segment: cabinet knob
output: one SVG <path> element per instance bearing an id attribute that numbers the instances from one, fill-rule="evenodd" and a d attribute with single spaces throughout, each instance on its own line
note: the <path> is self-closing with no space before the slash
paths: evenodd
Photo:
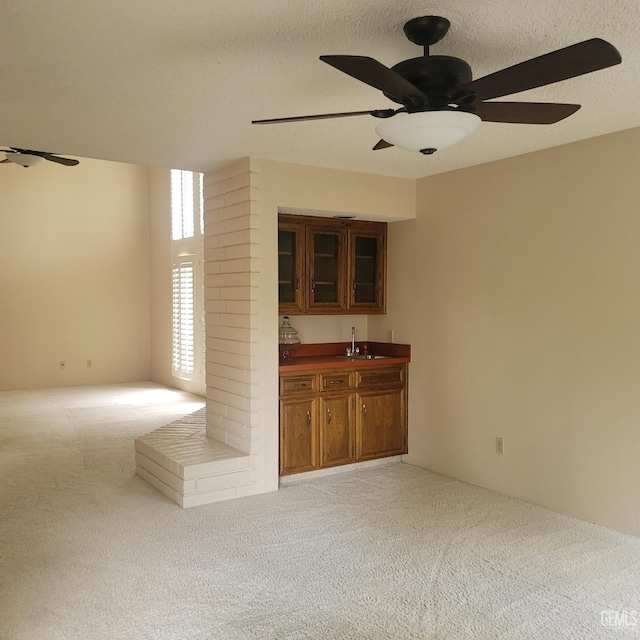
<path id="1" fill-rule="evenodd" d="M 367 416 L 367 409 L 366 404 L 363 403 L 362 407 L 363 409 L 363 414 L 366 419 Z"/>
<path id="2" fill-rule="evenodd" d="M 311 415 L 310 411 L 307 411 L 306 415 L 307 419 L 307 426 L 310 426 L 311 422 Z"/>
<path id="3" fill-rule="evenodd" d="M 332 415 L 330 409 L 327 409 L 328 418 L 327 423 L 327 424 L 331 424 Z"/>

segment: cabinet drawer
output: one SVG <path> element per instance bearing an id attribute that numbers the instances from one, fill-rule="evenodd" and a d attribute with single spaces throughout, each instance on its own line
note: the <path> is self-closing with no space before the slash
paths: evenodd
<path id="1" fill-rule="evenodd" d="M 320 374 L 320 391 L 329 391 L 350 388 L 353 386 L 351 372 L 338 372 L 334 373 L 326 373 Z"/>
<path id="2" fill-rule="evenodd" d="M 280 377 L 280 395 L 284 395 L 297 394 L 305 392 L 316 392 L 316 375 L 299 375 L 297 376 Z"/>
<path id="3" fill-rule="evenodd" d="M 404 365 L 399 365 L 401 366 L 380 368 L 372 367 L 365 370 L 360 370 L 356 372 L 357 386 L 359 389 L 363 387 L 368 388 L 395 388 L 402 387 L 405 382 L 405 369 Z"/>

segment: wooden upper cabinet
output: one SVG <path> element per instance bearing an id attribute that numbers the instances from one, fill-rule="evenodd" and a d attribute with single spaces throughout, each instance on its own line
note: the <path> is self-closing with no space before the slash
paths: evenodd
<path id="1" fill-rule="evenodd" d="M 281 315 L 319 314 L 386 313 L 386 223 L 353 221 L 301 216 L 280 215 L 278 240 L 279 268 L 279 311 Z"/>
<path id="2" fill-rule="evenodd" d="M 368 313 L 385 313 L 386 306 L 386 226 L 355 225 L 348 230 L 349 275 L 348 279 L 349 289 L 348 307 L 350 311 L 362 311 Z"/>
<path id="3" fill-rule="evenodd" d="M 279 305 L 280 313 L 284 315 L 302 313 L 305 308 L 304 293 L 305 237 L 305 226 L 295 222 L 280 222 L 278 230 L 278 275 Z"/>
<path id="4" fill-rule="evenodd" d="M 308 275 L 307 290 L 307 311 L 315 313 L 339 313 L 346 310 L 345 274 L 347 265 L 346 260 L 346 231 L 341 228 L 335 228 L 326 225 L 316 226 L 308 225 L 307 230 L 307 271 Z"/>

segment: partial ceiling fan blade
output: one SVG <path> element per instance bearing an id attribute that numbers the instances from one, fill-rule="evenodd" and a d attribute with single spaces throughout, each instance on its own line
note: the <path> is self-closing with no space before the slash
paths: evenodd
<path id="1" fill-rule="evenodd" d="M 320 60 L 349 75 L 400 100 L 401 102 L 416 105 L 423 105 L 428 103 L 428 97 L 414 85 L 396 72 L 374 59 L 366 56 L 331 55 L 320 56 Z"/>
<path id="2" fill-rule="evenodd" d="M 581 105 L 575 104 L 518 102 L 484 102 L 475 104 L 475 113 L 484 121 L 506 123 L 539 124 L 551 124 L 556 123 L 568 117 L 577 111 Z"/>
<path id="3" fill-rule="evenodd" d="M 251 124 L 264 124 L 281 123 L 302 121 L 326 119 L 348 117 L 366 115 L 371 115 L 380 118 L 391 117 L 396 112 L 392 109 L 387 109 L 385 110 L 371 110 L 350 112 L 346 112 L 323 114 L 289 117 L 258 120 L 253 120 Z"/>
<path id="4" fill-rule="evenodd" d="M 61 164 L 67 166 L 75 166 L 79 164 L 79 160 L 73 159 L 60 157 L 46 152 L 35 152 L 35 155 L 39 155 L 47 160 Z"/>
<path id="5" fill-rule="evenodd" d="M 11 149 L 15 152 L 34 156 L 38 156 L 50 161 L 51 161 L 67 166 L 75 166 L 79 164 L 79 161 L 75 159 L 63 158 L 50 153 L 34 150 L 21 149 L 12 147 Z"/>
<path id="6" fill-rule="evenodd" d="M 593 38 L 526 61 L 478 79 L 458 88 L 457 93 L 475 92 L 478 102 L 512 94 L 547 85 L 619 64 L 621 60 L 620 54 L 610 43 L 598 38 Z"/>
<path id="7" fill-rule="evenodd" d="M 9 159 L 7 158 L 5 159 L 0 161 L 0 163 L 9 163 L 13 162 Z"/>
<path id="8" fill-rule="evenodd" d="M 392 147 L 395 146 L 381 139 L 372 149 L 373 150 L 378 150 Z"/>

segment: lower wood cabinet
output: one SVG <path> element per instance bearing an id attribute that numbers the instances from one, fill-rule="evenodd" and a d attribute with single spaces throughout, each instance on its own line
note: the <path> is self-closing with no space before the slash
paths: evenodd
<path id="1" fill-rule="evenodd" d="M 317 398 L 295 398 L 280 402 L 280 475 L 309 471 L 317 468 L 317 408 L 318 402 Z"/>
<path id="2" fill-rule="evenodd" d="M 356 454 L 356 461 L 361 461 L 406 453 L 406 431 L 404 427 L 404 416 L 406 411 L 404 389 L 396 389 L 383 392 L 376 391 L 364 392 L 357 395 L 357 404 L 359 408 L 356 424 L 356 440 L 358 444 Z"/>
<path id="3" fill-rule="evenodd" d="M 327 467 L 349 463 L 354 461 L 354 450 L 355 446 L 353 428 L 353 393 L 325 394 L 320 396 L 319 449 L 319 467 Z"/>
<path id="4" fill-rule="evenodd" d="M 356 431 L 356 462 L 405 453 L 407 452 L 407 419 L 406 366 L 396 366 L 394 367 L 373 367 L 356 372 L 356 402 L 357 408 Z"/>
<path id="5" fill-rule="evenodd" d="M 285 475 L 406 453 L 407 449 L 407 368 L 405 364 L 389 366 L 377 366 L 359 370 L 342 370 L 283 374 L 280 379 L 280 474 Z"/>

